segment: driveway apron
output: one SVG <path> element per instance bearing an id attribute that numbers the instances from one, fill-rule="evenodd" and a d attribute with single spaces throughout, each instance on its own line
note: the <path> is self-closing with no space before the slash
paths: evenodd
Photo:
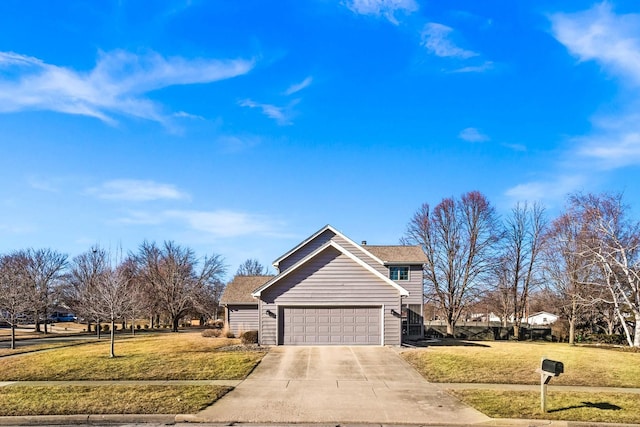
<path id="1" fill-rule="evenodd" d="M 435 385 L 426 381 L 392 349 L 387 347 L 290 347 L 273 347 L 252 374 L 232 391 L 210 407 L 196 415 L 197 420 L 206 422 L 243 423 L 316 423 L 320 422 L 365 423 L 445 424 L 475 424 L 487 422 L 489 418 L 447 394 Z"/>

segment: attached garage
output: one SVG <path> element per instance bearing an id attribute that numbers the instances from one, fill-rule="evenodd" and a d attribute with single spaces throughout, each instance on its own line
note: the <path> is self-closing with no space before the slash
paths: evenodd
<path id="1" fill-rule="evenodd" d="M 280 343 L 286 345 L 379 345 L 383 342 L 382 319 L 382 307 L 342 306 L 330 306 L 326 307 L 316 306 L 303 306 L 301 307 L 281 307 L 280 339 Z"/>

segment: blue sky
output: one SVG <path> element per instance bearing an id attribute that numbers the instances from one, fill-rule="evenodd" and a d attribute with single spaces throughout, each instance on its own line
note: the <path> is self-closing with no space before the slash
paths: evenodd
<path id="1" fill-rule="evenodd" d="M 97 2 L 4 0 L 0 6 L 0 252 L 30 247 L 50 247 L 74 256 L 95 245 L 134 251 L 143 240 L 172 240 L 193 248 L 200 256 L 216 253 L 225 257 L 231 274 L 248 257 L 267 264 L 328 222 L 352 238 L 375 244 L 396 244 L 419 205 L 476 189 L 484 193 L 503 215 L 518 201 L 543 201 L 552 216 L 561 210 L 567 193 L 578 191 L 624 191 L 630 204 L 637 200 L 640 157 L 640 6 L 636 0 L 599 2 L 571 0 L 476 1 L 364 0 L 105 1 Z"/>

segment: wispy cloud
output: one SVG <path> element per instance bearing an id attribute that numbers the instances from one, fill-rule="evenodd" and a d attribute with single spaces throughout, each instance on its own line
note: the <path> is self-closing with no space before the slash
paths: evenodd
<path id="1" fill-rule="evenodd" d="M 494 69 L 494 63 L 491 61 L 486 61 L 479 65 L 461 67 L 450 72 L 454 73 L 480 73 L 488 71 Z"/>
<path id="2" fill-rule="evenodd" d="M 168 210 L 157 212 L 132 211 L 118 221 L 123 224 L 145 225 L 156 226 L 168 224 L 182 223 L 192 230 L 201 233 L 205 233 L 217 238 L 225 238 L 245 236 L 287 237 L 291 236 L 282 232 L 285 228 L 283 223 L 264 215 L 221 209 L 212 211 L 196 210 Z"/>
<path id="3" fill-rule="evenodd" d="M 271 104 L 258 103 L 250 99 L 246 99 L 239 102 L 238 104 L 243 107 L 254 108 L 260 109 L 264 115 L 276 121 L 280 126 L 291 125 L 292 123 L 291 119 L 293 115 L 292 108 L 299 100 L 295 100 L 285 107 L 279 107 L 275 105 Z"/>
<path id="4" fill-rule="evenodd" d="M 291 85 L 284 93 L 285 95 L 289 96 L 298 92 L 306 88 L 311 84 L 313 80 L 311 76 L 309 76 L 299 83 Z"/>
<path id="5" fill-rule="evenodd" d="M 460 132 L 458 136 L 459 138 L 468 142 L 484 142 L 490 140 L 489 136 L 488 136 L 476 128 L 470 127 L 464 129 Z"/>
<path id="6" fill-rule="evenodd" d="M 105 182 L 101 186 L 89 188 L 87 193 L 101 199 L 114 200 L 136 201 L 140 202 L 158 200 L 176 200 L 189 198 L 187 194 L 182 192 L 173 185 L 160 183 L 148 180 L 135 180 L 119 179 Z"/>
<path id="7" fill-rule="evenodd" d="M 557 178 L 546 181 L 534 181 L 514 186 L 506 191 L 505 195 L 514 201 L 527 201 L 531 202 L 538 201 L 544 201 L 554 203 L 565 198 L 567 194 L 580 190 L 585 181 L 585 177 L 581 175 L 573 175 L 569 176 L 561 176 Z"/>
<path id="8" fill-rule="evenodd" d="M 249 134 L 238 134 L 234 135 L 230 134 L 225 134 L 227 135 L 222 135 L 217 138 L 216 142 L 226 149 L 229 152 L 240 152 L 246 149 L 254 147 L 260 145 L 263 141 L 263 137 L 261 136 Z"/>
<path id="9" fill-rule="evenodd" d="M 442 24 L 433 22 L 425 24 L 421 34 L 421 44 L 431 53 L 440 57 L 449 57 L 465 59 L 480 55 L 478 53 L 458 47 L 451 39 L 451 34 L 454 30 L 452 28 Z"/>
<path id="10" fill-rule="evenodd" d="M 170 115 L 165 114 L 161 105 L 145 97 L 148 92 L 171 86 L 214 82 L 248 73 L 254 66 L 253 60 L 238 60 L 187 59 L 179 57 L 166 58 L 154 52 L 139 55 L 121 50 L 100 53 L 95 67 L 87 72 L 45 63 L 40 59 L 12 52 L 0 52 L 0 111 L 5 113 L 29 110 L 45 110 L 94 117 L 110 124 L 116 124 L 115 116 L 131 116 L 159 122 L 166 126 L 170 126 Z"/>
<path id="11" fill-rule="evenodd" d="M 570 14 L 558 13 L 550 16 L 553 36 L 566 47 L 569 52 L 581 61 L 596 61 L 608 75 L 619 78 L 622 85 L 626 86 L 626 91 L 636 96 L 625 96 L 626 100 L 640 97 L 640 14 L 616 14 L 609 2 L 603 2 L 585 11 Z M 617 105 L 618 112 L 615 117 L 603 116 L 592 118 L 594 131 L 590 134 L 575 138 L 577 154 L 583 158 L 598 162 L 599 167 L 614 168 L 640 163 L 640 105 L 635 101 Z"/>
<path id="12" fill-rule="evenodd" d="M 346 0 L 345 5 L 353 12 L 357 14 L 366 15 L 380 16 L 384 17 L 396 26 L 399 22 L 395 15 L 398 13 L 411 14 L 419 9 L 418 3 L 414 0 Z"/>

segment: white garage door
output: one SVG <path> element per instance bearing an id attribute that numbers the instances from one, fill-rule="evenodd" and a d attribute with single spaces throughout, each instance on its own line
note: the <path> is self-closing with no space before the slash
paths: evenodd
<path id="1" fill-rule="evenodd" d="M 381 307 L 342 307 L 284 307 L 282 312 L 283 320 L 282 343 L 286 345 L 381 345 Z"/>

